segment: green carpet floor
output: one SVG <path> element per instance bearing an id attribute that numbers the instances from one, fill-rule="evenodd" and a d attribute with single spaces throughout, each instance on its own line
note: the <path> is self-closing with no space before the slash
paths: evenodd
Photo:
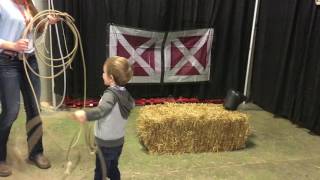
<path id="1" fill-rule="evenodd" d="M 248 113 L 253 134 L 249 137 L 246 149 L 230 152 L 172 155 L 148 155 L 143 149 L 139 143 L 136 134 L 136 119 L 139 108 L 136 108 L 131 115 L 127 129 L 126 141 L 120 163 L 120 167 L 123 179 L 152 180 L 192 180 L 230 179 L 239 180 L 247 179 L 258 180 L 273 180 L 271 179 L 287 180 L 320 179 L 320 136 L 312 135 L 306 129 L 300 128 L 285 119 L 280 118 L 276 118 L 270 113 L 263 111 L 258 108 L 248 108 L 244 111 Z M 25 129 L 25 115 L 22 111 L 12 130 L 8 147 L 9 149 L 8 162 L 12 165 L 13 175 L 7 178 L 0 178 L 10 180 L 58 180 L 62 179 L 79 180 L 88 180 L 93 179 L 94 163 L 95 156 L 90 155 L 82 139 L 78 146 L 72 152 L 72 159 L 75 166 L 71 175 L 67 176 L 64 175 L 66 161 L 66 150 L 74 133 L 78 130 L 79 126 L 76 122 L 71 121 L 69 117 L 70 113 L 65 111 L 58 112 L 43 112 L 45 154 L 49 157 L 52 162 L 52 168 L 48 170 L 41 170 L 29 164 L 25 161 L 27 152 Z"/>

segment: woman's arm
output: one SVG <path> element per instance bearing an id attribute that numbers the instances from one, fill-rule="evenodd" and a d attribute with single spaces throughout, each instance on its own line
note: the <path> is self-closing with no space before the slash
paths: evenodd
<path id="1" fill-rule="evenodd" d="M 0 49 L 9 50 L 18 52 L 22 52 L 26 50 L 28 50 L 28 46 L 29 40 L 27 39 L 19 39 L 18 41 L 14 42 L 8 41 L 1 39 L 0 40 Z"/>
<path id="2" fill-rule="evenodd" d="M 38 12 L 39 12 L 35 6 L 32 0 L 28 0 L 29 8 L 30 8 L 30 12 L 33 18 Z M 60 18 L 59 17 L 55 17 L 51 15 L 49 15 L 45 18 L 47 18 L 49 22 L 49 24 L 54 24 L 58 22 L 59 20 L 60 22 Z M 39 31 L 42 32 L 43 32 L 45 25 L 45 23 L 42 23 L 39 28 Z M 34 23 L 36 24 L 40 23 L 41 20 L 43 20 L 43 19 L 39 19 Z"/>

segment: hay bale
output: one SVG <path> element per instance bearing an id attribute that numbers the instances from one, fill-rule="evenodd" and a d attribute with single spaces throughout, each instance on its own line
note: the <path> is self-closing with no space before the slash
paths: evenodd
<path id="1" fill-rule="evenodd" d="M 137 121 L 137 132 L 140 141 L 151 154 L 162 154 L 166 153 L 170 154 L 185 153 L 213 152 L 222 151 L 229 151 L 244 148 L 249 131 L 248 115 L 235 111 L 228 111 L 223 108 L 222 105 L 208 104 L 184 104 L 168 103 L 166 104 L 145 106 L 140 109 Z"/>

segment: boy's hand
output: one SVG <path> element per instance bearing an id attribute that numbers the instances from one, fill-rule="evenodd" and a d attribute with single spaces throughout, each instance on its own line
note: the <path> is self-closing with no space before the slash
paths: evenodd
<path id="1" fill-rule="evenodd" d="M 76 110 L 78 111 L 75 111 L 73 115 L 74 119 L 80 122 L 81 123 L 85 123 L 87 120 L 85 111 L 81 110 Z"/>

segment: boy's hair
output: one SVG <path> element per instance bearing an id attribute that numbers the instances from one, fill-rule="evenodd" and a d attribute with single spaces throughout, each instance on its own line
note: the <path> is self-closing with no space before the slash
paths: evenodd
<path id="1" fill-rule="evenodd" d="M 106 67 L 106 71 L 108 75 L 109 76 L 113 75 L 114 80 L 117 85 L 122 86 L 128 83 L 132 77 L 133 76 L 133 72 L 131 66 L 126 58 L 117 56 L 112 56 L 114 57 L 110 57 L 105 61 L 104 66 L 105 69 Z"/>

